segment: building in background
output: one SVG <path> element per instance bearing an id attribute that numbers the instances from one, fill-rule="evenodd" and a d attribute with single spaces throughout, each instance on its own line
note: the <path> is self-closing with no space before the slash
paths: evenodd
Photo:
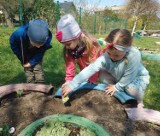
<path id="1" fill-rule="evenodd" d="M 64 2 L 59 4 L 60 10 L 60 14 L 63 15 L 69 13 L 73 15 L 73 16 L 77 16 L 78 13 L 75 6 L 73 2 L 69 2 L 65 1 Z"/>
<path id="2" fill-rule="evenodd" d="M 125 11 L 126 7 L 126 5 L 123 5 L 119 6 L 115 5 L 110 8 L 110 9 L 116 13 L 121 13 Z"/>

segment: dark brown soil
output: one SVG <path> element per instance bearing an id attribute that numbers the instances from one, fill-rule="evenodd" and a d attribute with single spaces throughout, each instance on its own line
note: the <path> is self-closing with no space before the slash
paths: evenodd
<path id="1" fill-rule="evenodd" d="M 21 96 L 22 97 L 17 97 L 15 93 L 4 97 L 1 101 L 0 114 L 0 125 L 6 123 L 11 127 L 15 127 L 16 130 L 13 136 L 17 136 L 23 129 L 36 120 L 44 117 L 48 115 L 57 114 L 72 114 L 84 117 L 95 122 L 105 128 L 108 133 L 112 136 L 160 136 L 160 126 L 144 122 L 138 122 L 132 121 L 128 119 L 124 109 L 126 107 L 130 107 L 134 106 L 135 102 L 130 103 L 122 105 L 116 98 L 104 95 L 105 93 L 93 90 L 91 91 L 84 90 L 74 95 L 73 94 L 73 98 L 71 102 L 71 106 L 64 106 L 61 99 L 57 98 L 53 98 L 53 96 L 37 92 L 30 92 Z"/>

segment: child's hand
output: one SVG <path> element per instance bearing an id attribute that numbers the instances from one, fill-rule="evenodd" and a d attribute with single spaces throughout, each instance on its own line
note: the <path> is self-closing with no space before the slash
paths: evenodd
<path id="1" fill-rule="evenodd" d="M 62 96 L 64 97 L 68 95 L 72 90 L 68 85 L 63 85 L 62 88 Z"/>
<path id="2" fill-rule="evenodd" d="M 106 89 L 105 94 L 110 95 L 112 96 L 116 90 L 115 89 L 114 85 L 110 85 L 112 84 L 108 85 L 105 89 Z"/>
<path id="3" fill-rule="evenodd" d="M 66 81 L 63 85 L 62 83 L 62 88 L 70 82 L 71 81 Z"/>
<path id="4" fill-rule="evenodd" d="M 28 68 L 32 66 L 31 65 L 30 63 L 27 63 L 23 65 L 24 68 Z"/>

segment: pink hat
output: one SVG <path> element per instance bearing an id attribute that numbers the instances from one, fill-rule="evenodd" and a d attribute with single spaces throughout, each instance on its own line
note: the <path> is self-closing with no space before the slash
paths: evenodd
<path id="1" fill-rule="evenodd" d="M 78 24 L 74 18 L 71 14 L 67 14 L 63 16 L 62 16 L 60 20 L 58 21 L 56 33 L 56 37 L 58 41 L 62 43 L 65 42 L 71 41 L 80 37 L 81 33 L 82 33 L 80 28 Z"/>

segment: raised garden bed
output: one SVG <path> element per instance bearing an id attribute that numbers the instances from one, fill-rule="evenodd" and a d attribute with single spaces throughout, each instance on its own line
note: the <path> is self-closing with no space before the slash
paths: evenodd
<path id="1" fill-rule="evenodd" d="M 77 116 L 69 114 L 54 114 L 56 115 L 51 115 L 44 118 L 38 120 L 34 122 L 25 128 L 18 136 L 31 136 L 29 135 L 36 136 L 57 136 L 109 136 L 109 134 L 101 127 L 97 124 L 93 122 L 82 117 Z"/>

